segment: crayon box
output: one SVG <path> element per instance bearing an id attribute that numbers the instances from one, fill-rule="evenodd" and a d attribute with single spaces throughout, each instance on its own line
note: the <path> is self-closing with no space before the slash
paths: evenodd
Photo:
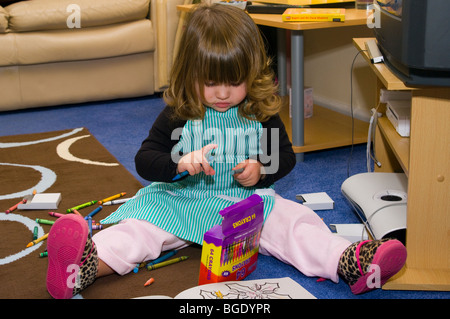
<path id="1" fill-rule="evenodd" d="M 259 246 L 260 235 L 264 219 L 263 212 L 263 201 L 261 197 L 255 194 L 241 201 L 226 208 L 219 212 L 223 218 L 222 225 L 217 225 L 213 227 L 204 234 L 199 277 L 199 285 L 218 282 L 242 280 L 249 274 L 256 269 Z"/>

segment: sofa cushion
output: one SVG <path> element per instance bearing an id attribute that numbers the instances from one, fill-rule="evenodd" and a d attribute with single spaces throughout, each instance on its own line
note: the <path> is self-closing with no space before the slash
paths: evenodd
<path id="1" fill-rule="evenodd" d="M 4 33 L 7 29 L 8 25 L 8 14 L 4 8 L 2 7 L 0 7 L 0 33 Z"/>
<path id="2" fill-rule="evenodd" d="M 34 0 L 15 3 L 7 7 L 9 15 L 9 29 L 14 32 L 34 31 L 64 29 L 69 29 L 68 20 L 71 22 L 75 21 L 73 16 L 79 14 L 81 28 L 86 27 L 106 25 L 136 20 L 145 18 L 148 14 L 149 6 L 149 0 L 44 0 Z"/>
<path id="3" fill-rule="evenodd" d="M 90 60 L 129 55 L 147 52 L 151 52 L 155 50 L 155 43 L 153 27 L 151 21 L 147 19 L 140 20 L 105 26 L 87 28 L 83 28 L 75 32 L 70 31 L 57 30 L 17 33 L 8 33 L 0 36 L 0 66 L 26 65 L 59 62 Z"/>

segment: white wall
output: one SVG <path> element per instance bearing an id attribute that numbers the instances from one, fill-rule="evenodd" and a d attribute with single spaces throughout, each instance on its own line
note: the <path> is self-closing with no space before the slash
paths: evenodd
<path id="1" fill-rule="evenodd" d="M 350 75 L 352 62 L 358 52 L 352 42 L 352 38 L 363 37 L 373 37 L 373 31 L 366 26 L 347 27 L 304 31 L 305 53 L 305 86 L 313 87 L 315 104 L 329 108 L 345 114 L 350 115 L 350 98 L 351 94 Z M 375 107 L 376 77 L 360 54 L 355 61 L 353 72 L 353 111 L 355 118 L 368 121 L 370 116 L 370 109 Z"/>

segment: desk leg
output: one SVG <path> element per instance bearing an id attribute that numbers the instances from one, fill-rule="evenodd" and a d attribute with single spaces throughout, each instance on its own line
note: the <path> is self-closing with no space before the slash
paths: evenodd
<path id="1" fill-rule="evenodd" d="M 277 28 L 277 66 L 278 76 L 279 92 L 280 96 L 288 96 L 287 89 L 287 69 L 286 46 L 286 30 Z"/>
<path id="2" fill-rule="evenodd" d="M 299 31 L 291 31 L 291 82 L 292 84 L 291 97 L 292 131 L 292 144 L 295 146 L 304 146 L 304 40 L 303 31 Z M 297 161 L 304 161 L 304 153 L 297 153 L 296 155 Z"/>

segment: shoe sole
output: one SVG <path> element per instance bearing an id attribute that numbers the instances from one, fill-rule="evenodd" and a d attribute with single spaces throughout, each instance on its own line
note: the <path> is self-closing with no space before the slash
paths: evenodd
<path id="1" fill-rule="evenodd" d="M 365 274 L 359 278 L 355 284 L 351 286 L 351 291 L 355 294 L 361 294 L 383 286 L 388 280 L 398 272 L 399 272 L 404 265 L 406 261 L 407 254 L 406 249 L 400 241 L 396 240 L 391 240 L 382 244 L 377 250 L 373 258 L 371 265 L 377 265 L 379 268 L 379 273 L 380 277 L 379 280 L 380 286 L 373 285 L 373 276 L 377 276 L 377 274 L 374 270 L 370 270 Z M 367 284 L 370 279 L 371 285 Z"/>
<path id="2" fill-rule="evenodd" d="M 74 287 L 77 274 L 88 236 L 89 230 L 86 221 L 80 216 L 71 214 L 59 218 L 52 226 L 47 240 L 48 262 L 47 281 L 46 279 L 47 289 L 51 296 L 57 299 L 67 299 L 72 297 Z"/>

